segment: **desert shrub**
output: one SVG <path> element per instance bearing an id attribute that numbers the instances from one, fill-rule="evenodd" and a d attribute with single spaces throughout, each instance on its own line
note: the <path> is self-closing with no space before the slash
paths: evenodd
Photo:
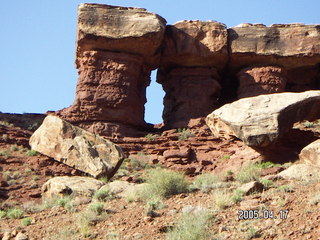
<path id="1" fill-rule="evenodd" d="M 6 217 L 7 216 L 7 212 L 3 210 L 0 210 L 0 219 L 2 219 Z"/>
<path id="2" fill-rule="evenodd" d="M 6 142 L 8 141 L 8 135 L 7 134 L 3 134 L 2 136 L 2 140 Z"/>
<path id="3" fill-rule="evenodd" d="M 33 220 L 29 217 L 27 217 L 22 219 L 21 220 L 21 225 L 23 226 L 27 226 L 31 225 L 32 221 Z"/>
<path id="4" fill-rule="evenodd" d="M 55 204 L 56 205 L 62 207 L 63 207 L 69 212 L 71 211 L 72 207 L 71 199 L 70 196 L 64 196 L 64 197 L 56 199 Z"/>
<path id="5" fill-rule="evenodd" d="M 232 205 L 232 193 L 227 191 L 228 190 L 216 190 L 213 194 L 214 203 L 218 209 L 225 209 Z"/>
<path id="6" fill-rule="evenodd" d="M 106 240 L 120 240 L 120 234 L 114 231 L 111 231 L 107 233 L 105 237 Z"/>
<path id="7" fill-rule="evenodd" d="M 166 238 L 168 240 L 209 240 L 211 235 L 209 229 L 210 221 L 211 217 L 210 214 L 206 213 L 184 213 L 178 220 L 176 226 L 175 226 L 167 233 Z"/>
<path id="8" fill-rule="evenodd" d="M 244 195 L 244 192 L 242 190 L 238 189 L 237 189 L 233 191 L 231 198 L 231 200 L 233 203 L 237 203 L 241 201 Z"/>
<path id="9" fill-rule="evenodd" d="M 2 150 L 4 151 L 0 151 L 0 156 L 3 156 L 4 158 L 5 159 L 9 159 L 7 158 L 11 157 L 11 153 L 7 150 Z"/>
<path id="10" fill-rule="evenodd" d="M 100 190 L 96 191 L 94 195 L 93 194 L 93 198 L 99 201 L 105 202 L 106 201 L 111 198 L 112 198 L 112 195 L 109 189 L 103 189 L 105 190 Z"/>
<path id="11" fill-rule="evenodd" d="M 12 208 L 14 209 L 9 209 L 7 213 L 7 217 L 11 218 L 12 219 L 18 219 L 22 217 L 23 215 L 23 210 L 22 210 L 19 208 Z"/>
<path id="12" fill-rule="evenodd" d="M 282 164 L 278 164 L 268 161 L 264 162 L 260 162 L 255 164 L 258 168 L 266 169 L 267 168 L 276 167 L 280 167 L 281 165 Z"/>
<path id="13" fill-rule="evenodd" d="M 279 186 L 278 189 L 280 192 L 293 192 L 293 187 L 290 185 L 281 185 L 283 186 Z"/>
<path id="14" fill-rule="evenodd" d="M 226 160 L 230 159 L 231 156 L 227 154 L 225 156 L 224 154 L 221 158 L 221 160 L 225 161 Z"/>
<path id="15" fill-rule="evenodd" d="M 196 178 L 192 184 L 191 187 L 191 189 L 198 189 L 203 192 L 209 192 L 213 189 L 218 188 L 223 185 L 220 179 L 217 175 L 209 174 L 210 173 L 205 173 L 196 177 Z"/>
<path id="16" fill-rule="evenodd" d="M 93 202 L 95 203 L 91 203 L 89 206 L 89 210 L 97 214 L 97 215 L 101 215 L 104 209 L 104 204 L 100 202 Z"/>
<path id="17" fill-rule="evenodd" d="M 145 199 L 151 199 L 155 196 L 164 197 L 169 197 L 169 196 L 189 191 L 188 190 L 188 183 L 185 178 L 184 174 L 164 169 L 158 168 L 156 169 L 152 169 L 148 171 L 146 179 L 147 184 L 145 188 L 142 192 Z"/>
<path id="18" fill-rule="evenodd" d="M 274 184 L 272 180 L 265 179 L 261 179 L 263 180 L 260 180 L 260 184 L 261 183 L 265 186 L 263 187 L 269 188 L 270 187 L 274 185 L 272 184 Z"/>
<path id="19" fill-rule="evenodd" d="M 38 154 L 38 152 L 34 150 L 28 150 L 27 153 L 28 156 L 37 156 Z"/>
<path id="20" fill-rule="evenodd" d="M 181 134 L 180 135 L 178 138 L 179 141 L 182 141 L 187 139 L 193 135 L 189 129 L 183 128 L 182 129 L 180 128 L 176 131 Z"/>
<path id="21" fill-rule="evenodd" d="M 159 197 L 156 197 L 152 198 L 146 201 L 145 210 L 147 216 L 152 216 L 154 215 L 154 211 L 157 210 L 161 209 L 165 206 L 164 205 L 161 198 Z"/>
<path id="22" fill-rule="evenodd" d="M 240 170 L 236 175 L 236 180 L 237 180 L 242 183 L 246 183 L 252 181 L 256 181 L 258 180 L 260 176 L 261 168 L 255 164 L 248 164 L 240 169 Z"/>
<path id="23" fill-rule="evenodd" d="M 19 149 L 17 145 L 15 144 L 13 145 L 12 145 L 10 149 L 12 150 L 10 151 L 18 151 Z"/>
<path id="24" fill-rule="evenodd" d="M 150 141 L 154 141 L 157 137 L 158 136 L 150 133 L 146 135 L 145 134 L 145 138 L 149 140 Z"/>

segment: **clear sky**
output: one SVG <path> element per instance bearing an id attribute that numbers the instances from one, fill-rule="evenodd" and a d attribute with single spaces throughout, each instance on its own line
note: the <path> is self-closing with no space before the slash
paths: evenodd
<path id="1" fill-rule="evenodd" d="M 2 1 L 0 8 L 1 27 L 0 34 L 0 85 L 1 89 L 0 98 L 0 111 L 14 113 L 30 112 L 35 113 L 43 113 L 49 110 L 57 110 L 71 105 L 74 99 L 77 80 L 77 72 L 74 65 L 76 31 L 77 5 L 84 1 L 72 0 L 33 0 L 29 1 L 17 0 Z M 133 0 L 127 1 L 123 0 L 85 1 L 113 5 L 143 7 L 164 17 L 170 25 L 180 20 L 214 20 L 224 23 L 229 27 L 235 26 L 241 23 L 262 23 L 268 25 L 275 23 L 290 23 L 299 22 L 309 24 L 320 24 L 320 0 L 202 0 Z M 152 85 L 147 89 L 146 122 L 160 123 L 163 108 L 162 101 L 164 94 L 160 85 L 155 82 L 153 73 Z"/>

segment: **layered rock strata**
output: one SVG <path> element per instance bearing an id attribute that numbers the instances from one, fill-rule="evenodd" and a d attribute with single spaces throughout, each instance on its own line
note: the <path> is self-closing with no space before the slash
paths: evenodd
<path id="1" fill-rule="evenodd" d="M 150 72 L 157 66 L 160 59 L 159 48 L 163 38 L 166 23 L 164 19 L 157 15 L 140 8 L 127 8 L 96 4 L 80 4 L 78 11 L 78 22 L 76 64 L 79 75 L 75 100 L 73 105 L 56 113 L 60 117 L 70 122 L 101 135 L 127 135 L 134 134 L 136 128 L 142 128 L 147 126 L 144 120 L 144 105 L 146 101 L 146 88 L 150 82 Z"/>
<path id="2" fill-rule="evenodd" d="M 164 123 L 168 128 L 173 128 L 186 127 L 190 119 L 203 117 L 215 108 L 221 87 L 219 82 L 220 80 L 219 71 L 225 67 L 228 58 L 227 47 L 227 30 L 225 25 L 217 22 L 210 21 L 206 22 L 196 21 L 181 21 L 171 26 L 167 26 L 163 44 L 160 67 L 158 71 L 157 82 L 162 84 L 165 92 L 163 117 Z"/>

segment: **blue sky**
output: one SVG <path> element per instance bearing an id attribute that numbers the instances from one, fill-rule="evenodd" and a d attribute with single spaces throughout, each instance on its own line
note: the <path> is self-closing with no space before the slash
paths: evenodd
<path id="1" fill-rule="evenodd" d="M 1 51 L 0 64 L 0 108 L 0 112 L 21 113 L 26 112 L 43 113 L 49 110 L 57 110 L 71 105 L 74 99 L 77 80 L 77 72 L 74 66 L 76 29 L 77 5 L 84 1 L 70 0 L 34 0 L 30 1 L 13 0 L 2 2 L 0 8 L 1 24 L 0 47 Z M 99 1 L 86 1 L 113 5 L 143 7 L 164 17 L 169 24 L 182 20 L 214 20 L 224 23 L 230 28 L 244 22 L 269 24 L 276 23 L 290 23 L 299 22 L 309 24 L 320 24 L 320 0 L 270 0 L 266 1 L 258 0 L 226 0 L 222 1 L 208 0 L 163 0 L 159 1 L 147 0 L 135 0 Z M 157 123 L 162 122 L 161 116 L 163 108 L 162 101 L 164 94 L 160 85 L 155 82 L 153 73 L 152 85 L 147 89 L 146 122 Z"/>

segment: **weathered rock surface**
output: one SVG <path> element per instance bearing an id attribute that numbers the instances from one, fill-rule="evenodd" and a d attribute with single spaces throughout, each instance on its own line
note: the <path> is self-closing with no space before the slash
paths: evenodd
<path id="1" fill-rule="evenodd" d="M 320 168 L 306 164 L 296 164 L 289 167 L 289 168 L 279 173 L 278 176 L 283 177 L 281 178 L 292 180 L 290 179 L 305 180 L 309 181 L 311 180 L 318 181 L 320 180 L 320 176 L 319 174 Z"/>
<path id="2" fill-rule="evenodd" d="M 202 67 L 206 66 L 210 67 L 214 66 L 220 69 L 224 67 L 228 59 L 227 38 L 227 29 L 225 24 L 213 21 L 181 21 L 167 26 L 163 43 L 163 47 L 161 59 L 161 63 L 162 67 L 182 66 L 187 67 Z"/>
<path id="3" fill-rule="evenodd" d="M 81 196 L 86 197 L 90 197 L 106 183 L 92 178 L 86 177 L 73 176 L 73 177 L 64 176 L 62 177 L 55 177 L 49 180 L 43 185 L 41 189 L 43 197 L 48 198 L 62 197 L 66 195 L 70 195 L 73 197 L 79 197 Z"/>
<path id="4" fill-rule="evenodd" d="M 299 155 L 300 160 L 305 163 L 308 164 L 314 165 L 320 167 L 320 140 L 316 140 L 316 141 L 311 143 L 302 149 L 302 150 Z"/>
<path id="5" fill-rule="evenodd" d="M 293 68 L 307 66 L 313 66 L 320 61 L 320 38 L 319 25 L 289 24 L 275 24 L 268 27 L 261 24 L 247 24 L 228 29 L 228 36 L 230 44 L 231 64 L 234 67 L 245 67 L 259 64 L 280 65 L 284 67 Z"/>
<path id="6" fill-rule="evenodd" d="M 286 70 L 283 68 L 275 66 L 264 66 L 262 67 L 252 67 L 246 68 L 240 71 L 237 75 L 239 82 L 238 94 L 238 98 L 251 97 L 266 94 L 284 92 L 287 80 L 286 75 Z"/>
<path id="7" fill-rule="evenodd" d="M 261 183 L 257 181 L 254 181 L 244 184 L 243 185 L 239 187 L 239 191 L 240 189 L 245 195 L 249 195 L 256 192 L 262 192 L 264 188 L 264 185 Z"/>
<path id="8" fill-rule="evenodd" d="M 75 100 L 72 106 L 56 112 L 59 117 L 95 133 L 106 136 L 133 136 L 139 130 L 150 127 L 144 122 L 144 105 L 146 101 L 146 88 L 149 84 L 151 70 L 158 67 L 160 59 L 160 48 L 164 34 L 166 21 L 157 15 L 140 8 L 128 8 L 97 4 L 80 4 L 78 12 L 78 30 L 76 64 L 79 75 Z"/>
<path id="9" fill-rule="evenodd" d="M 138 191 L 142 190 L 146 185 L 148 183 L 138 184 L 130 183 L 126 181 L 123 181 L 118 180 L 108 183 L 100 188 L 100 190 L 109 190 L 112 195 L 115 195 L 119 197 L 129 197 L 133 195 Z"/>
<path id="10" fill-rule="evenodd" d="M 249 146 L 262 147 L 266 147 L 272 144 L 282 135 L 291 128 L 295 122 L 306 120 L 314 120 L 320 117 L 320 91 L 309 91 L 301 93 L 280 93 L 241 99 L 230 104 L 227 104 L 208 115 L 205 121 L 215 136 L 226 138 L 234 136 L 240 139 Z"/>
<path id="11" fill-rule="evenodd" d="M 98 50 L 96 49 L 107 51 L 128 53 L 146 57 L 144 58 L 149 65 L 154 65 L 159 59 L 159 55 L 158 50 L 162 42 L 166 24 L 166 20 L 154 13 L 147 12 L 146 9 L 140 8 L 121 7 L 99 4 L 86 4 L 79 4 L 78 13 L 77 53 L 78 60 L 81 60 L 83 52 L 87 51 Z"/>
<path id="12" fill-rule="evenodd" d="M 79 128 L 55 116 L 47 116 L 41 126 L 33 134 L 30 139 L 30 144 L 33 149 L 39 152 L 76 169 L 97 177 L 107 175 L 110 179 L 121 164 L 124 157 L 121 148 L 113 143 L 99 136 Z"/>

